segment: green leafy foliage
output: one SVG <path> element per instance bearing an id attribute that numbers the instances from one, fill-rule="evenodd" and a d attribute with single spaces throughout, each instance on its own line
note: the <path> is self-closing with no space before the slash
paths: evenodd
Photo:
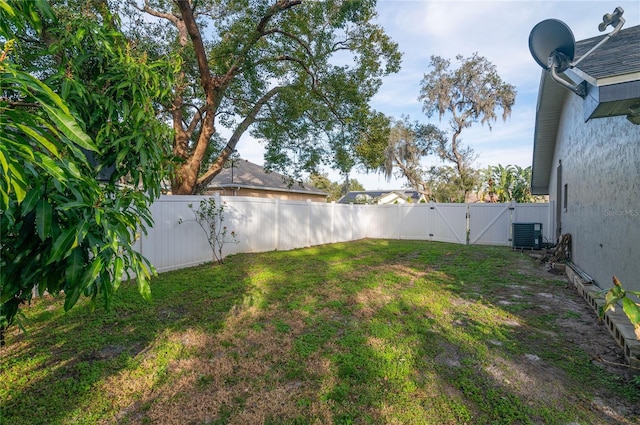
<path id="1" fill-rule="evenodd" d="M 224 219 L 225 203 L 218 201 L 213 197 L 201 200 L 197 209 L 193 209 L 193 204 L 187 205 L 192 211 L 194 215 L 194 221 L 199 225 L 205 234 L 213 254 L 214 260 L 220 264 L 224 263 L 222 249 L 227 242 L 233 242 L 237 243 L 237 233 L 233 230 L 229 230 L 224 224 Z M 182 219 L 178 223 L 183 223 Z"/>
<path id="2" fill-rule="evenodd" d="M 533 199 L 530 189 L 531 179 L 531 166 L 525 168 L 515 165 L 511 165 L 503 166 L 500 163 L 496 166 L 490 166 L 483 171 L 482 184 L 482 192 L 489 196 L 492 201 L 503 202 L 509 202 L 513 201 L 522 203 L 531 202 Z"/>
<path id="3" fill-rule="evenodd" d="M 82 295 L 96 301 L 99 294 L 107 307 L 123 275 L 136 275 L 141 295 L 149 299 L 149 278 L 153 268 L 133 247 L 138 233 L 153 222 L 147 206 L 160 192 L 160 180 L 166 171 L 164 163 L 170 144 L 170 132 L 156 120 L 154 111 L 170 91 L 163 83 L 171 81 L 171 68 L 164 62 L 150 62 L 129 45 L 113 23 L 116 19 L 109 15 L 93 20 L 78 11 L 60 19 L 46 2 L 17 2 L 0 0 L 0 41 L 4 44 L 0 60 L 0 199 L 0 232 L 2 236 L 0 267 L 0 330 L 12 324 L 22 304 L 29 302 L 34 293 L 65 293 L 65 310 L 71 309 Z M 22 53 L 26 49 L 22 44 L 29 44 L 28 61 Z M 115 170 L 105 179 L 105 169 Z"/>
<path id="4" fill-rule="evenodd" d="M 379 141 L 378 123 L 380 116 L 371 111 L 368 104 L 382 82 L 382 77 L 399 70 L 400 56 L 396 45 L 375 22 L 375 1 L 366 0 L 348 1 L 259 0 L 255 1 L 198 1 L 152 2 L 130 1 L 125 5 L 132 24 L 126 34 L 153 55 L 175 52 L 181 59 L 174 91 L 174 107 L 170 112 L 175 132 L 174 151 L 178 160 L 172 187 L 173 194 L 199 194 L 220 170 L 246 133 L 265 143 L 267 167 L 299 180 L 303 171 L 314 171 L 323 163 L 346 173 L 359 163 L 367 167 L 371 158 L 362 140 Z M 230 135 L 224 144 L 217 136 L 222 126 Z"/>
<path id="5" fill-rule="evenodd" d="M 432 200 L 436 202 L 447 202 L 458 203 L 467 202 L 467 196 L 471 191 L 477 187 L 479 173 L 476 169 L 469 167 L 463 169 L 461 178 L 460 171 L 454 166 L 444 165 L 442 166 L 434 166 L 429 169 L 427 174 L 428 184 L 433 193 Z"/>
<path id="6" fill-rule="evenodd" d="M 621 283 L 616 276 L 613 276 L 613 285 L 607 292 L 605 298 L 605 303 L 600 312 L 600 317 L 602 318 L 608 310 L 615 308 L 616 304 L 621 303 L 623 311 L 627 316 L 634 327 L 635 334 L 637 339 L 640 340 L 640 304 L 634 301 L 630 296 L 635 296 L 636 298 L 640 298 L 640 291 L 629 291 L 624 289 Z"/>

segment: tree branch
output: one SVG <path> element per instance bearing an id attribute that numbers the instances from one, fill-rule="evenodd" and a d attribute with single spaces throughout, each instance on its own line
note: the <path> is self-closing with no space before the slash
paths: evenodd
<path id="1" fill-rule="evenodd" d="M 175 0 L 180 10 L 182 18 L 182 21 L 191 40 L 195 53 L 199 71 L 202 86 L 208 98 L 210 96 L 212 88 L 212 80 L 209 67 L 203 40 L 196 22 L 189 0 Z"/>
<path id="2" fill-rule="evenodd" d="M 188 42 L 188 34 L 185 26 L 183 20 L 179 17 L 173 14 L 159 11 L 152 8 L 151 7 L 148 0 L 144 0 L 144 6 L 140 8 L 134 0 L 129 0 L 129 4 L 139 11 L 144 12 L 152 16 L 168 20 L 173 23 L 176 27 L 178 31 L 179 37 L 179 41 L 181 46 L 186 46 Z"/>
<path id="3" fill-rule="evenodd" d="M 313 57 L 312 51 L 308 44 L 304 42 L 301 38 L 292 33 L 276 28 L 266 31 L 265 31 L 264 35 L 277 34 L 281 34 L 296 41 L 307 53 L 311 57 Z"/>
<path id="4" fill-rule="evenodd" d="M 277 61 L 289 61 L 297 64 L 302 67 L 305 72 L 311 77 L 312 83 L 311 90 L 317 94 L 321 97 L 325 104 L 331 111 L 335 117 L 340 123 L 345 124 L 344 119 L 338 112 L 336 108 L 330 100 L 319 88 L 318 80 L 315 75 L 307 65 L 301 60 L 288 55 L 282 55 L 270 60 Z"/>
<path id="5" fill-rule="evenodd" d="M 224 164 L 228 158 L 234 151 L 241 137 L 251 124 L 255 122 L 257 115 L 263 106 L 283 88 L 278 86 L 273 88 L 266 93 L 256 102 L 247 115 L 235 129 L 227 144 L 218 157 L 209 168 L 197 181 L 196 187 L 200 190 L 205 188 L 212 179 L 221 171 Z"/>
<path id="6" fill-rule="evenodd" d="M 316 90 L 317 86 L 317 79 L 315 75 L 311 70 L 306 64 L 305 62 L 301 60 L 288 55 L 282 55 L 275 57 L 256 62 L 259 64 L 267 62 L 272 62 L 287 61 L 292 62 L 297 64 L 311 77 L 312 81 L 312 89 Z"/>
<path id="7" fill-rule="evenodd" d="M 187 127 L 186 132 L 189 138 L 191 137 L 196 128 L 199 123 L 201 123 L 206 109 L 206 105 L 204 105 L 199 108 L 195 105 L 188 104 L 192 107 L 197 110 L 195 114 L 192 118 Z"/>
<path id="8" fill-rule="evenodd" d="M 11 101 L 8 101 L 8 105 L 11 107 L 32 107 L 36 108 L 41 106 L 39 103 L 35 102 L 12 101 Z M 0 100 L 5 100 L 7 99 L 0 98 Z"/>
<path id="9" fill-rule="evenodd" d="M 289 9 L 302 3 L 302 0 L 277 0 L 275 4 L 271 6 L 260 20 L 253 34 L 248 41 L 226 73 L 220 80 L 227 84 L 235 75 L 240 70 L 240 65 L 247 55 L 250 49 L 263 37 L 274 30 L 267 30 L 266 28 L 271 19 L 278 13 Z"/>

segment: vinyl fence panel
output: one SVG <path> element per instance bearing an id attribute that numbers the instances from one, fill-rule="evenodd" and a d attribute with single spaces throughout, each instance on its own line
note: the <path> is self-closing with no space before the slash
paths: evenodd
<path id="1" fill-rule="evenodd" d="M 308 216 L 307 211 L 308 207 L 304 201 L 284 201 L 276 200 L 276 204 L 279 204 L 278 217 L 278 250 L 288 250 L 308 246 L 308 239 L 306 229 L 308 225 Z"/>
<path id="2" fill-rule="evenodd" d="M 218 197 L 216 202 L 224 204 L 224 222 L 228 235 L 222 251 L 223 256 L 243 252 L 261 252 L 275 250 L 285 250 L 365 238 L 426 240 L 468 244 L 510 245 L 511 223 L 516 222 L 541 222 L 545 233 L 551 232 L 550 225 L 551 216 L 548 204 L 434 204 L 350 205 L 245 197 Z M 163 196 L 150 207 L 155 223 L 136 243 L 135 248 L 151 261 L 159 272 L 196 265 L 214 259 L 204 232 L 196 222 L 189 204 L 197 209 L 204 196 Z M 235 239 L 230 237 L 231 230 L 237 234 Z"/>
<path id="3" fill-rule="evenodd" d="M 220 197 L 225 206 L 225 218 L 228 228 L 236 232 L 238 243 L 228 249 L 238 252 L 263 252 L 277 249 L 277 236 L 278 224 L 277 217 L 279 206 L 274 200 L 268 199 L 248 197 Z"/>
<path id="4" fill-rule="evenodd" d="M 332 218 L 333 222 L 332 231 L 332 236 L 331 243 L 350 241 L 353 240 L 353 206 L 351 205 L 332 203 Z"/>
<path id="5" fill-rule="evenodd" d="M 202 197 L 187 197 L 163 197 L 155 202 L 151 207 L 151 212 L 154 218 L 154 227 L 148 230 L 147 235 L 142 235 L 138 243 L 140 252 L 161 272 L 192 266 L 212 260 L 213 254 L 207 241 L 206 235 L 195 221 L 193 212 L 188 205 L 192 204 L 196 209 Z"/>
<path id="6" fill-rule="evenodd" d="M 329 203 L 316 203 L 308 202 L 308 225 L 306 232 L 308 235 L 308 239 L 307 246 L 313 246 L 328 243 L 331 241 L 332 233 L 332 217 L 331 217 L 333 205 Z"/>
<path id="7" fill-rule="evenodd" d="M 398 226 L 399 239 L 418 240 L 429 240 L 430 220 L 429 216 L 432 212 L 429 205 L 425 203 L 422 204 L 398 204 L 397 206 L 399 210 L 397 227 Z"/>
<path id="8" fill-rule="evenodd" d="M 399 235 L 397 225 L 399 223 L 400 211 L 397 205 L 378 205 L 373 206 L 371 220 L 369 224 L 369 233 L 368 237 L 384 239 L 394 239 L 399 238 Z"/>

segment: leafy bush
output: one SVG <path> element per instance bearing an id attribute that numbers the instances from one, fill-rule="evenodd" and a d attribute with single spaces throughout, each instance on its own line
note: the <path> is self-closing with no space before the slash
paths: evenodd
<path id="1" fill-rule="evenodd" d="M 227 227 L 223 225 L 225 204 L 221 202 L 216 202 L 216 198 L 210 198 L 201 200 L 197 209 L 193 209 L 193 204 L 188 204 L 188 206 L 193 212 L 195 217 L 194 221 L 201 227 L 205 234 L 213 254 L 214 260 L 221 264 L 223 263 L 223 256 L 222 251 L 224 244 L 231 241 L 237 243 L 237 234 L 234 230 L 229 231 Z M 179 223 L 184 222 L 181 218 Z"/>
<path id="2" fill-rule="evenodd" d="M 153 271 L 151 264 L 132 248 L 138 234 L 153 222 L 148 206 L 160 193 L 160 181 L 166 170 L 164 163 L 169 151 L 171 133 L 156 119 L 155 110 L 170 91 L 171 72 L 167 62 L 151 62 L 129 45 L 117 28 L 117 18 L 105 12 L 97 20 L 95 10 L 69 11 L 60 21 L 46 1 L 30 2 L 0 0 L 0 94 L 0 233 L 2 237 L 0 248 L 0 342 L 5 328 L 13 323 L 21 305 L 30 301 L 34 292 L 65 293 L 65 310 L 73 307 L 82 294 L 95 300 L 99 294 L 107 307 L 124 274 L 135 273 L 140 292 L 145 299 L 150 297 L 148 279 Z M 105 179 L 106 169 L 112 170 Z"/>
<path id="3" fill-rule="evenodd" d="M 600 312 L 601 319 L 609 309 L 613 309 L 618 302 L 621 302 L 622 306 L 624 312 L 630 320 L 634 327 L 635 334 L 637 339 L 640 340 L 640 305 L 631 299 L 629 295 L 640 297 L 640 291 L 630 291 L 624 290 L 621 283 L 616 276 L 613 276 L 613 282 L 614 286 L 606 293 L 605 304 Z"/>

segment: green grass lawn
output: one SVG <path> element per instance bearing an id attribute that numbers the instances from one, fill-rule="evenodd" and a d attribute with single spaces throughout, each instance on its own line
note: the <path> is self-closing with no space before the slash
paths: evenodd
<path id="1" fill-rule="evenodd" d="M 570 327 L 579 323 L 603 327 L 562 278 L 539 270 L 529 257 L 505 248 L 412 241 L 367 240 L 282 252 L 233 255 L 222 265 L 207 265 L 160 275 L 152 283 L 153 303 L 147 303 L 138 296 L 135 286 L 123 284 L 109 313 L 84 302 L 65 314 L 62 300 L 46 296 L 25 309 L 27 334 L 12 329 L 0 356 L 0 424 L 393 424 L 560 424 L 639 423 L 640 388 L 621 373 L 594 361 L 587 348 L 575 343 Z"/>

